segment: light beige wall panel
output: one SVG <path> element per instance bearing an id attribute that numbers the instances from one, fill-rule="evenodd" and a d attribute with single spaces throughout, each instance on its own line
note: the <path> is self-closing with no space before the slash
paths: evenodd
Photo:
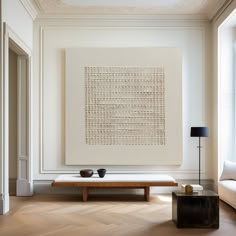
<path id="1" fill-rule="evenodd" d="M 183 144 L 182 129 L 182 51 L 178 48 L 67 48 L 66 53 L 66 112 L 65 116 L 66 120 L 66 165 L 139 165 L 143 166 L 162 165 L 181 165 L 183 155 L 182 148 Z M 85 67 L 91 72 L 86 79 Z"/>
<path id="2" fill-rule="evenodd" d="M 96 25 L 99 21 L 83 19 L 81 26 L 76 26 L 76 22 L 64 22 L 60 25 L 56 23 L 52 24 L 48 21 L 36 22 L 35 27 L 35 36 L 34 87 L 34 158 L 34 179 L 43 179 L 54 178 L 55 174 L 76 172 L 80 169 L 87 166 L 65 166 L 65 48 L 88 47 L 171 47 L 179 48 L 182 52 L 183 58 L 183 65 L 182 69 L 183 73 L 183 92 L 182 96 L 183 100 L 183 161 L 182 165 L 173 167 L 167 166 L 153 166 L 149 167 L 125 166 L 108 166 L 107 168 L 112 172 L 141 172 L 150 171 L 168 173 L 178 178 L 196 178 L 198 171 L 198 149 L 196 148 L 198 140 L 190 137 L 190 127 L 195 126 L 208 125 L 206 122 L 208 115 L 205 105 L 206 98 L 205 83 L 209 78 L 205 77 L 209 68 L 208 63 L 205 59 L 208 52 L 208 24 L 198 22 L 188 24 L 180 22 L 174 22 L 160 23 L 155 27 L 149 27 L 154 23 L 139 22 L 141 26 L 111 26 L 115 21 L 106 20 L 103 26 L 95 27 L 86 25 Z M 202 177 L 209 178 L 208 171 L 211 167 L 211 151 L 206 157 L 204 152 L 210 148 L 207 139 L 203 139 L 202 160 Z M 99 166 L 88 166 L 96 168 Z"/>

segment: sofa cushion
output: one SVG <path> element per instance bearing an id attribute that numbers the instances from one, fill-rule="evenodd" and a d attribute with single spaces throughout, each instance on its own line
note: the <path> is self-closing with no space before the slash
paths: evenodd
<path id="1" fill-rule="evenodd" d="M 236 180 L 236 162 L 232 162 L 232 161 L 225 160 L 224 163 L 223 170 L 221 175 L 220 180 Z"/>
<path id="2" fill-rule="evenodd" d="M 220 199 L 224 201 L 230 205 L 234 208 L 236 209 L 236 181 L 234 180 L 222 180 L 224 181 L 219 181 L 218 186 L 218 191 Z"/>

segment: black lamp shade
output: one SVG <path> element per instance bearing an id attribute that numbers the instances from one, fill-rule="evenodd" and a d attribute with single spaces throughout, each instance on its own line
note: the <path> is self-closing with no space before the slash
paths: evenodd
<path id="1" fill-rule="evenodd" d="M 191 127 L 191 132 L 190 136 L 193 137 L 208 137 L 208 127 Z"/>

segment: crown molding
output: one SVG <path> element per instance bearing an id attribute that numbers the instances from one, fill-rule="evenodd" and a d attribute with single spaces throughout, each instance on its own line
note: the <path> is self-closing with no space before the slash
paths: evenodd
<path id="1" fill-rule="evenodd" d="M 220 0 L 213 9 L 209 12 L 208 16 L 209 20 L 212 20 L 219 17 L 222 13 L 233 1 L 234 0 Z"/>
<path id="2" fill-rule="evenodd" d="M 24 7 L 30 16 L 31 16 L 32 20 L 35 20 L 38 14 L 37 10 L 34 4 L 29 0 L 20 0 L 21 3 Z"/>
<path id="3" fill-rule="evenodd" d="M 160 21 L 171 22 L 175 21 L 176 22 L 182 22 L 186 21 L 195 22 L 209 22 L 208 16 L 204 15 L 172 15 L 167 14 L 157 15 L 149 15 L 141 14 L 143 15 L 135 14 L 134 15 L 126 14 L 107 15 L 99 14 L 56 14 L 58 15 L 52 14 L 38 14 L 37 16 L 37 20 L 40 21 L 73 21 L 77 22 L 83 20 L 92 21 L 96 20 L 101 21 L 101 20 L 106 21 L 111 21 L 109 20 L 118 21 L 123 21 L 121 22 L 130 21 L 138 21 L 135 23 L 142 22 L 151 21 L 156 22 Z"/>
<path id="4" fill-rule="evenodd" d="M 210 21 L 215 19 L 219 17 L 222 13 L 234 0 L 218 0 L 216 4 L 207 11 L 206 10 L 198 13 L 199 14 L 194 14 L 187 12 L 178 13 L 178 10 L 175 14 L 168 12 L 169 13 L 163 11 L 161 14 L 156 12 L 155 8 L 147 8 L 146 11 L 141 11 L 141 8 L 124 8 L 118 7 L 109 9 L 109 7 L 103 8 L 88 7 L 84 7 L 84 6 L 80 8 L 76 7 L 69 7 L 64 4 L 63 6 L 63 1 L 59 0 L 20 0 L 20 1 L 34 21 L 36 17 L 37 18 L 44 19 L 50 19 L 54 18 L 61 19 L 78 19 L 82 16 L 86 15 L 90 16 L 97 15 L 101 15 L 106 16 L 112 14 L 112 15 L 121 16 L 128 15 L 133 16 L 137 15 L 141 16 L 146 15 L 159 16 L 160 19 L 165 19 L 169 18 L 171 20 L 179 19 L 186 20 L 201 20 Z M 203 1 L 201 5 L 205 4 Z M 65 11 L 63 12 L 64 7 Z"/>
<path id="5" fill-rule="evenodd" d="M 199 0 L 191 1 L 191 3 L 187 0 L 179 0 L 177 4 L 177 2 L 165 2 L 165 0 L 162 0 L 162 3 L 157 1 L 154 5 L 148 5 L 148 1 L 142 4 L 133 4 L 129 5 L 129 0 L 123 7 L 122 3 L 112 4 L 112 2 L 102 5 L 98 3 L 91 4 L 86 2 L 86 0 L 79 2 L 82 4 L 70 5 L 66 1 L 60 0 L 27 0 L 33 2 L 38 11 L 38 16 L 36 17 L 43 18 L 61 17 L 66 18 L 77 18 L 77 15 L 141 15 L 151 15 L 156 16 L 169 15 L 167 16 L 174 20 L 176 15 L 181 15 L 187 20 L 193 17 L 197 18 L 202 17 L 203 20 L 208 19 L 210 2 L 214 2 L 213 6 L 215 5 L 214 0 Z M 228 1 L 226 0 L 216 0 L 219 1 Z"/>
<path id="6" fill-rule="evenodd" d="M 132 0 L 124 0 L 120 3 L 115 0 L 89 1 L 84 0 L 75 2 L 77 1 L 55 0 L 32 0 L 37 6 L 42 14 L 132 14 L 149 14 L 158 15 L 165 14 L 169 15 L 176 14 L 190 15 L 195 14 L 207 14 L 208 12 L 207 8 L 210 2 L 214 1 L 216 0 L 176 0 L 178 1 L 168 0 L 148 1 L 136 2 Z M 216 1 L 222 1 L 218 0 Z"/>

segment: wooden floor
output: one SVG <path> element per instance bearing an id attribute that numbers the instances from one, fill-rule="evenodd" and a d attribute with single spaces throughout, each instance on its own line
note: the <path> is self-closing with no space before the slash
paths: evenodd
<path id="1" fill-rule="evenodd" d="M 82 202 L 81 196 L 59 196 L 47 195 L 45 196 L 21 197 L 10 197 L 11 211 L 6 215 L 0 217 L 0 236 L 53 236 L 75 236 L 111 236 L 119 235 L 136 236 L 164 236 L 193 235 L 228 236 L 235 235 L 236 229 L 236 211 L 221 201 L 220 206 L 220 229 L 177 229 L 171 219 L 171 195 L 152 195 L 149 203 L 143 200 L 143 196 L 128 196 L 124 195 L 114 196 L 91 196 L 88 202 Z"/>

